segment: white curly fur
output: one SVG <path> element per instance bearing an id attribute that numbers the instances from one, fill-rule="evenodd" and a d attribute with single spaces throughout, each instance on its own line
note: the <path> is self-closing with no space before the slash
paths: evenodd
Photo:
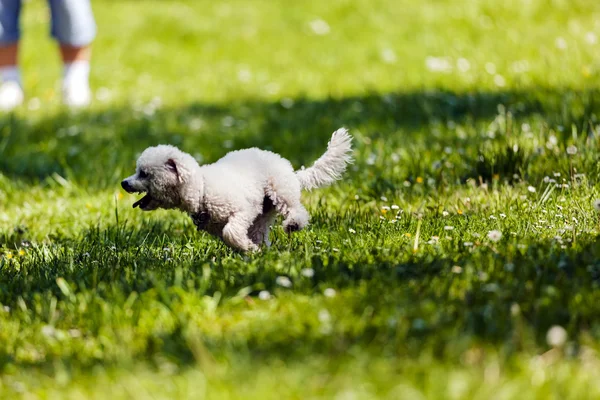
<path id="1" fill-rule="evenodd" d="M 122 181 L 122 187 L 129 192 L 147 193 L 144 197 L 133 205 L 148 211 L 159 208 L 178 209 L 193 216 L 206 212 L 210 222 L 198 228 L 220 237 L 229 245 L 242 251 L 257 250 L 260 244 L 270 245 L 269 232 L 277 213 L 283 216 L 283 226 L 287 232 L 303 229 L 309 223 L 309 216 L 301 201 L 301 189 L 309 190 L 331 184 L 340 178 L 351 158 L 351 137 L 346 129 L 342 128 L 333 133 L 326 152 L 309 168 L 295 172 L 290 162 L 277 154 L 256 148 L 232 151 L 213 164 L 200 166 L 193 157 L 170 145 L 163 145 L 147 148 L 138 159 L 136 173 Z"/>

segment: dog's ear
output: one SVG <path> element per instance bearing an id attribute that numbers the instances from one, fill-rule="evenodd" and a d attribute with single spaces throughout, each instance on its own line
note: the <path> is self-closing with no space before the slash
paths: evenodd
<path id="1" fill-rule="evenodd" d="M 182 181 L 181 180 L 176 162 L 172 159 L 168 159 L 166 163 L 166 166 L 168 170 L 174 173 L 177 177 L 178 181 Z"/>

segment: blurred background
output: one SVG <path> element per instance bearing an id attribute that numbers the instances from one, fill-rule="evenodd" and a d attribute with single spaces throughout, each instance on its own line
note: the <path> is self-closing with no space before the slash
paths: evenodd
<path id="1" fill-rule="evenodd" d="M 24 4 L 22 60 L 26 101 L 17 118 L 4 121 L 2 170 L 6 173 L 39 178 L 58 171 L 63 175 L 79 172 L 68 171 L 69 164 L 81 172 L 78 178 L 110 186 L 131 167 L 135 154 L 148 145 L 165 142 L 181 146 L 202 161 L 213 161 L 229 148 L 256 145 L 284 152 L 289 144 L 295 151 L 288 155 L 296 165 L 310 162 L 333 130 L 344 124 L 370 139 L 359 156 L 373 163 L 377 158 L 377 143 L 403 151 L 427 142 L 433 135 L 442 137 L 436 144 L 440 150 L 469 138 L 475 158 L 480 135 L 470 130 L 485 130 L 498 113 L 498 104 L 517 117 L 541 113 L 560 132 L 573 123 L 582 128 L 589 90 L 597 85 L 599 62 L 599 5 L 586 0 L 519 0 L 500 2 L 491 0 L 447 1 L 336 0 L 325 3 L 310 0 L 292 4 L 284 1 L 132 1 L 94 0 L 93 6 L 99 32 L 93 46 L 91 77 L 94 100 L 91 109 L 78 115 L 66 114 L 60 109 L 60 63 L 55 43 L 48 38 L 49 12 L 45 1 L 31 0 Z M 84 149 L 102 157 L 107 177 L 89 177 L 84 163 L 80 162 Z M 7 134 L 10 125 L 26 122 L 36 129 L 23 129 L 17 134 Z M 456 122 L 471 121 L 464 129 L 456 129 Z M 466 170 L 457 172 L 457 178 L 474 174 Z M 400 179 L 423 173 L 415 170 Z"/>

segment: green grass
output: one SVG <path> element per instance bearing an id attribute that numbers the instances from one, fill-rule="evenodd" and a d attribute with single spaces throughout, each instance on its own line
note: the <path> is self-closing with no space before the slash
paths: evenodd
<path id="1" fill-rule="evenodd" d="M 90 110 L 76 114 L 60 108 L 57 78 L 61 72 L 54 44 L 47 39 L 46 5 L 40 0 L 25 4 L 23 58 L 28 103 L 0 123 L 0 398 L 322 398 L 579 399 L 600 397 L 600 244 L 600 216 L 593 204 L 600 196 L 600 89 L 600 5 L 586 0 L 353 1 L 93 1 L 100 32 L 94 48 L 92 83 L 99 98 Z M 195 230 L 188 217 L 173 211 L 141 212 L 130 208 L 136 197 L 120 191 L 119 181 L 133 172 L 136 157 L 147 145 L 175 143 L 203 162 L 213 162 L 231 149 L 256 146 L 277 151 L 298 166 L 310 163 L 323 152 L 331 131 L 346 125 L 355 137 L 355 163 L 338 185 L 303 195 L 313 220 L 309 229 L 288 237 L 279 226 L 272 232 L 273 247 L 246 256 Z M 569 334 L 563 346 L 550 346 L 546 333 L 557 324 Z M 494 230 L 503 234 L 497 242 L 487 235 Z M 288 277 L 292 287 L 281 286 L 281 277 Z"/>

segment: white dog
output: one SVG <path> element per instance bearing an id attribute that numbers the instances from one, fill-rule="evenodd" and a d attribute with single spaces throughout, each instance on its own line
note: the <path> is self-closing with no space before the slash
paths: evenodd
<path id="1" fill-rule="evenodd" d="M 122 181 L 122 187 L 129 193 L 147 193 L 144 197 L 133 204 L 134 208 L 139 206 L 144 212 L 160 208 L 169 209 L 178 209 L 189 214 L 198 228 L 220 237 L 229 245 L 242 251 L 255 250 L 263 243 L 269 246 L 269 230 L 278 212 L 284 217 L 283 224 L 286 233 L 304 228 L 309 222 L 308 212 L 301 203 L 301 191 L 325 186 L 339 179 L 351 160 L 351 137 L 346 129 L 342 128 L 333 133 L 326 152 L 310 168 L 295 171 L 289 161 L 272 152 L 253 148 L 231 152 L 213 164 L 200 166 L 193 157 L 172 146 L 162 145 L 146 149 L 138 159 L 136 173 Z"/>

